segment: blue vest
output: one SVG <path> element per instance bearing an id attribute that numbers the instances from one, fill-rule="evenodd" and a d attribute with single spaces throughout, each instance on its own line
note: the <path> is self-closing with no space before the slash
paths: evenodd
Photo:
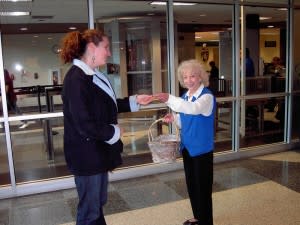
<path id="1" fill-rule="evenodd" d="M 213 111 L 210 116 L 205 116 L 201 114 L 197 115 L 192 115 L 188 114 L 180 113 L 181 125 L 181 144 L 180 148 L 181 152 L 185 147 L 189 153 L 192 157 L 204 154 L 208 152 L 213 151 L 214 147 L 214 122 L 216 103 L 215 96 L 214 101 Z M 212 94 L 208 88 L 204 88 L 201 93 L 197 98 L 204 94 Z M 186 99 L 186 93 L 181 97 Z M 195 99 L 191 101 L 195 101 Z"/>

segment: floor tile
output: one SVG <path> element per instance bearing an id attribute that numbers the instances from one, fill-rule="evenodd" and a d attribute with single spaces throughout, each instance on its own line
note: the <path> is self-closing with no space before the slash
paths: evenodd
<path id="1" fill-rule="evenodd" d="M 300 155 L 298 150 L 279 153 L 224 163 L 216 164 L 214 168 L 213 200 L 214 216 L 215 225 L 300 225 L 300 194 Z M 105 217 L 108 225 L 181 225 L 184 220 L 193 217 L 186 189 L 184 171 L 182 170 L 124 180 L 111 182 L 109 186 L 108 201 L 104 208 Z M 76 213 L 78 200 L 76 189 L 69 189 L 48 193 L 0 200 L 0 225 L 75 225 Z"/>

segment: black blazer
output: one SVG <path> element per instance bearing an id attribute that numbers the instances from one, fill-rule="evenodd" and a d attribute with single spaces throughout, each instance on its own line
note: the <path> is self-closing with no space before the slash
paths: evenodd
<path id="1" fill-rule="evenodd" d="M 102 172 L 111 171 L 122 163 L 121 154 L 123 148 L 123 144 L 121 140 L 112 145 L 105 143 L 114 136 L 114 127 L 110 124 L 117 124 L 117 113 L 130 111 L 129 98 L 117 99 L 117 106 L 111 97 L 99 87 L 93 83 L 93 76 L 87 75 L 78 67 L 73 65 L 65 76 L 62 93 L 64 120 L 64 150 L 66 162 L 70 171 L 75 175 L 93 175 Z"/>

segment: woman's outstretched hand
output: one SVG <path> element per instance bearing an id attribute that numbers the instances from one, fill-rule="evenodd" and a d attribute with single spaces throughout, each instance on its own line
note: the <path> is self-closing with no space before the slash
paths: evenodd
<path id="1" fill-rule="evenodd" d="M 136 98 L 137 103 L 141 105 L 146 105 L 150 103 L 154 100 L 152 95 L 140 94 L 142 95 L 137 95 Z"/>
<path id="2" fill-rule="evenodd" d="M 164 103 L 168 101 L 169 97 L 169 93 L 157 93 L 153 95 L 154 99 Z"/>

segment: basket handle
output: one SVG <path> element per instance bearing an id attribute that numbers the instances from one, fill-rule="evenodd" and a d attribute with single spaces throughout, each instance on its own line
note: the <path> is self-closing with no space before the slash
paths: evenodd
<path id="1" fill-rule="evenodd" d="M 153 141 L 152 127 L 157 123 L 164 120 L 164 118 L 160 118 L 160 119 L 155 120 L 150 126 L 148 130 L 148 140 L 149 142 Z M 179 131 L 177 125 L 175 125 L 176 135 L 178 141 L 179 139 Z"/>

